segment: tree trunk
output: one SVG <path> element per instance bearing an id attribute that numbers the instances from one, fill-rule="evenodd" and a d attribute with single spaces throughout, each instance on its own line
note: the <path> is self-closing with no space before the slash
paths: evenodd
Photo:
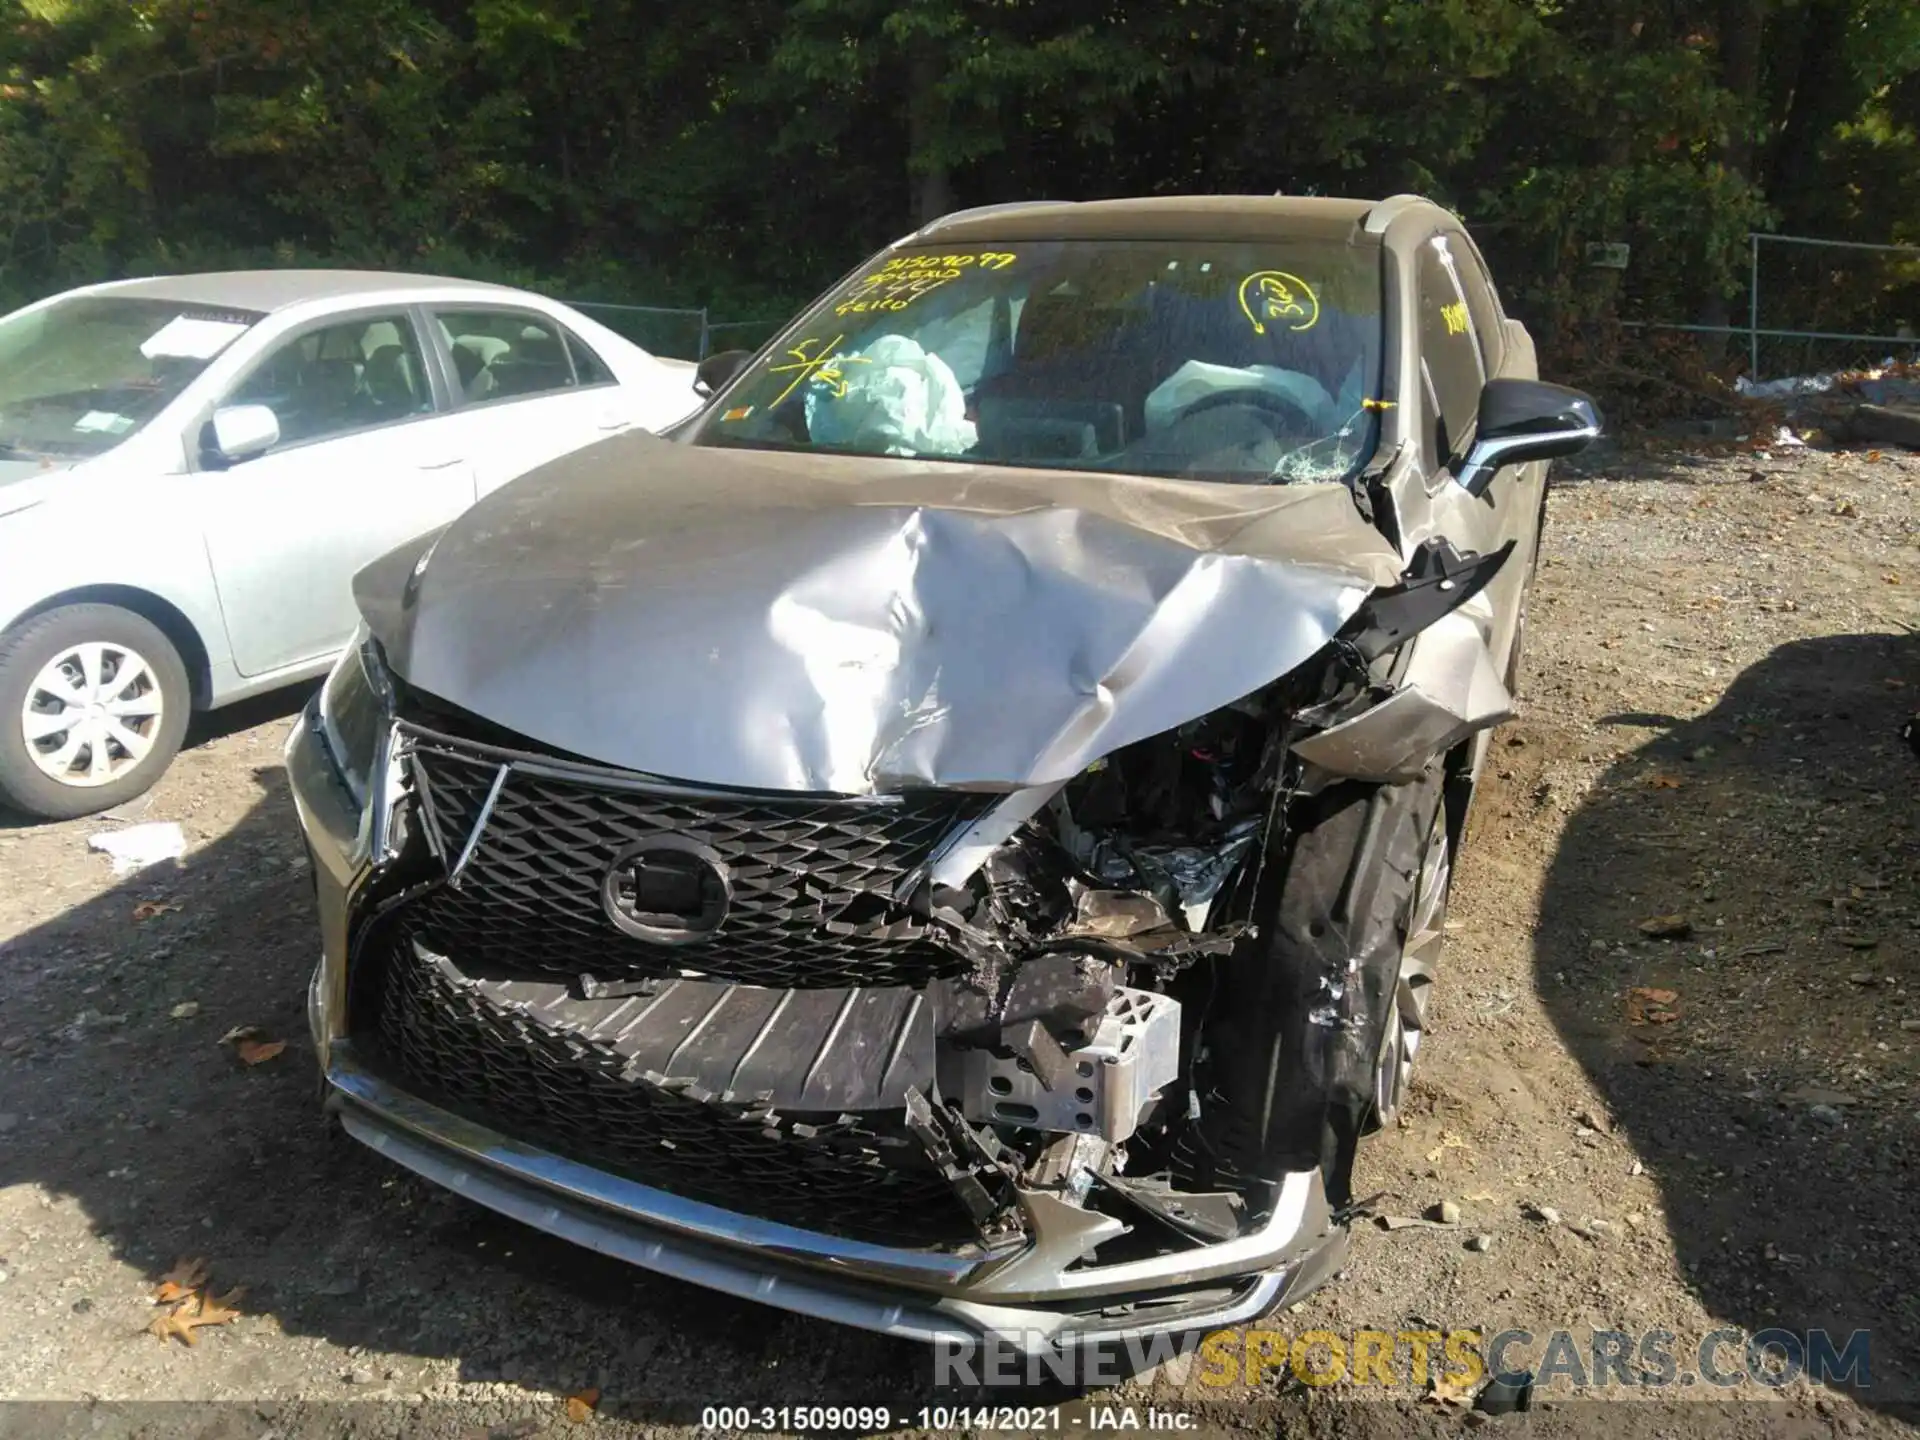
<path id="1" fill-rule="evenodd" d="M 1783 233 L 1832 235 L 1835 214 L 1844 208 L 1844 199 L 1835 192 L 1835 181 L 1823 171 L 1823 146 L 1836 127 L 1856 115 L 1865 97 L 1847 63 L 1844 35 L 1854 7 L 1849 0 L 1808 0 L 1795 80 L 1774 153 L 1768 197 L 1779 211 Z"/>
<path id="2" fill-rule="evenodd" d="M 938 156 L 945 139 L 944 99 L 938 91 L 943 67 L 936 40 L 918 35 L 910 43 L 907 70 L 908 87 L 908 171 L 914 223 L 922 226 L 954 209 L 950 176 L 943 158 L 930 164 L 931 157 Z"/>
<path id="3" fill-rule="evenodd" d="M 1752 184 L 1760 119 L 1758 97 L 1761 69 L 1762 39 L 1767 16 L 1768 0 L 1722 0 L 1719 23 L 1719 54 L 1722 85 L 1737 104 L 1736 117 L 1721 148 L 1721 161 L 1731 173 Z M 1706 326 L 1726 326 L 1731 322 L 1729 297 L 1716 292 L 1708 296 L 1699 320 Z M 1702 348 L 1714 359 L 1725 356 L 1731 336 L 1703 335 Z"/>

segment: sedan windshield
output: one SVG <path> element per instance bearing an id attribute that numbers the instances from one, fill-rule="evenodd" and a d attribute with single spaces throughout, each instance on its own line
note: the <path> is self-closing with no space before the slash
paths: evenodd
<path id="1" fill-rule="evenodd" d="M 984 249 L 906 248 L 888 252 L 816 304 L 770 351 L 764 352 L 699 425 L 696 444 L 920 457 L 1248 483 L 1341 479 L 1365 465 L 1377 440 L 1382 342 L 1380 251 L 1334 243 L 1198 243 L 1167 241 L 1054 241 Z"/>
<path id="2" fill-rule="evenodd" d="M 108 296 L 78 296 L 0 319 L 0 459 L 38 458 L 72 462 L 100 455 L 122 441 L 178 396 L 211 360 L 262 317 L 258 312 L 229 310 L 149 298 Z"/>

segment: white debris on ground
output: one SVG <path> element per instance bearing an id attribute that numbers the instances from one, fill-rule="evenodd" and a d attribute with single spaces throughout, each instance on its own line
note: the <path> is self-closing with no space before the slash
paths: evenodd
<path id="1" fill-rule="evenodd" d="M 1805 396 L 1841 393 L 1875 404 L 1920 401 L 1920 375 L 1912 365 L 1889 357 L 1874 367 L 1781 377 L 1757 381 L 1745 376 L 1736 377 L 1733 388 L 1740 397 L 1759 401 L 1784 400 Z"/>
<path id="2" fill-rule="evenodd" d="M 155 822 L 131 826 L 121 830 L 98 833 L 87 838 L 88 849 L 109 855 L 115 876 L 125 875 L 163 861 L 176 860 L 184 854 L 186 842 L 181 826 L 174 822 Z"/>

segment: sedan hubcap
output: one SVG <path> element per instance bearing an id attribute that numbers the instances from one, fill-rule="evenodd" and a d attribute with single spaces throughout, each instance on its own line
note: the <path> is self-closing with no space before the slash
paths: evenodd
<path id="1" fill-rule="evenodd" d="M 1438 809 L 1422 855 L 1421 866 L 1410 908 L 1407 934 L 1397 981 L 1384 1030 L 1375 1083 L 1375 1112 L 1377 1124 L 1386 1125 L 1396 1116 L 1410 1085 L 1411 1072 L 1424 1030 L 1429 997 L 1444 936 L 1451 859 L 1444 804 Z"/>
<path id="2" fill-rule="evenodd" d="M 122 777 L 148 755 L 159 733 L 164 703 L 156 674 L 146 659 L 127 647 L 109 642 L 89 642 L 72 646 L 48 662 L 28 686 L 20 720 L 28 754 L 42 772 L 63 785 L 94 788 Z"/>

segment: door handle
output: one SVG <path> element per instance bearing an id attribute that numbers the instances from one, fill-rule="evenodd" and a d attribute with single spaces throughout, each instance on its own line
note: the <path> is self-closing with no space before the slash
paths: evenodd
<path id="1" fill-rule="evenodd" d="M 419 463 L 417 468 L 424 470 L 441 470 L 464 463 L 463 455 L 423 461 Z"/>
<path id="2" fill-rule="evenodd" d="M 632 422 L 630 418 L 617 415 L 605 415 L 598 421 L 598 428 L 604 431 L 617 431 L 631 427 Z"/>

